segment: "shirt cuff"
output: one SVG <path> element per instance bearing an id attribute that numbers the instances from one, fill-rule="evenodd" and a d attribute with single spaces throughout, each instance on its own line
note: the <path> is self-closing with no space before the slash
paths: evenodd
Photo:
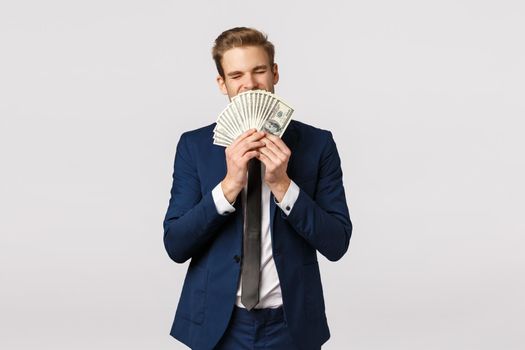
<path id="1" fill-rule="evenodd" d="M 228 201 L 225 197 L 220 182 L 212 191 L 212 195 L 213 199 L 217 212 L 221 215 L 227 215 L 234 212 L 235 208 Z"/>
<path id="2" fill-rule="evenodd" d="M 289 187 L 283 198 L 281 202 L 279 203 L 275 200 L 275 196 L 274 199 L 275 203 L 279 206 L 286 215 L 290 214 L 297 199 L 299 195 L 300 190 L 297 184 L 291 180 Z"/>

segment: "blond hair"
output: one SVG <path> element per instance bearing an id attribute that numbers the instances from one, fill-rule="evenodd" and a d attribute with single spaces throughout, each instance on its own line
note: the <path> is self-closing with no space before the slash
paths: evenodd
<path id="1" fill-rule="evenodd" d="M 253 28 L 241 27 L 237 27 L 225 31 L 218 36 L 212 49 L 212 56 L 216 64 L 217 70 L 221 77 L 225 78 L 221 62 L 224 54 L 227 50 L 238 47 L 253 46 L 261 46 L 266 52 L 268 54 L 270 66 L 273 70 L 275 51 L 274 46 L 271 42 L 267 40 L 267 35 Z"/>

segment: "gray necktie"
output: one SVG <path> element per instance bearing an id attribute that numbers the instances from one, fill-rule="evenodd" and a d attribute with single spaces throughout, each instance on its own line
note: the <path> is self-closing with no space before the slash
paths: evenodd
<path id="1" fill-rule="evenodd" d="M 245 220 L 243 240 L 242 279 L 242 290 L 241 301 L 248 311 L 252 309 L 259 303 L 260 266 L 261 246 L 261 164 L 258 159 L 253 158 L 249 161 L 248 168 L 248 175 L 247 194 L 244 220 Z"/>

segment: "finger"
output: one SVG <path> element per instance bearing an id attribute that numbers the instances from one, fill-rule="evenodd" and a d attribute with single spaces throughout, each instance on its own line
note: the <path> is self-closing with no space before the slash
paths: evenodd
<path id="1" fill-rule="evenodd" d="M 287 155 L 282 152 L 280 148 L 275 145 L 271 140 L 265 137 L 263 140 L 262 138 L 262 140 L 266 147 L 267 148 L 277 157 L 282 161 L 286 161 L 286 159 Z"/>
<path id="2" fill-rule="evenodd" d="M 256 150 L 251 151 L 247 152 L 240 158 L 247 163 L 250 159 L 258 157 L 260 154 L 260 152 Z"/>
<path id="3" fill-rule="evenodd" d="M 255 141 L 251 142 L 247 142 L 240 145 L 237 148 L 234 152 L 234 155 L 239 155 L 237 156 L 242 157 L 246 152 L 259 149 L 265 146 L 265 144 L 261 141 Z"/>
<path id="4" fill-rule="evenodd" d="M 237 142 L 234 146 L 233 148 L 242 147 L 245 145 L 243 144 L 250 143 L 255 141 L 259 141 L 263 136 L 264 138 L 264 133 L 260 132 L 255 132 L 251 134 L 250 134 Z"/>
<path id="5" fill-rule="evenodd" d="M 236 145 L 246 138 L 247 137 L 248 137 L 257 131 L 255 128 L 253 128 L 246 131 L 237 137 L 230 146 L 232 148 L 236 147 Z"/>
<path id="6" fill-rule="evenodd" d="M 239 141 L 235 146 L 233 150 L 233 153 L 240 153 L 241 155 L 247 151 L 247 150 L 264 146 L 264 143 L 260 140 L 265 136 L 260 132 L 256 132 L 252 134 L 251 134 L 242 140 Z"/>
<path id="7" fill-rule="evenodd" d="M 267 169 L 274 164 L 273 163 L 268 157 L 261 153 L 256 157 L 264 164 L 266 169 Z"/>
<path id="8" fill-rule="evenodd" d="M 291 154 L 291 152 L 289 148 L 287 146 L 282 139 L 272 134 L 268 133 L 267 132 L 266 137 L 274 143 L 284 154 L 289 155 Z"/>
<path id="9" fill-rule="evenodd" d="M 248 136 L 245 140 L 241 141 L 241 142 L 245 141 L 247 142 L 258 141 L 262 139 L 265 135 L 265 133 L 260 131 L 258 132 L 256 132 Z"/>
<path id="10" fill-rule="evenodd" d="M 263 147 L 259 149 L 259 152 L 262 154 L 271 161 L 274 165 L 278 165 L 280 163 L 280 159 L 279 158 L 272 150 L 267 147 Z"/>

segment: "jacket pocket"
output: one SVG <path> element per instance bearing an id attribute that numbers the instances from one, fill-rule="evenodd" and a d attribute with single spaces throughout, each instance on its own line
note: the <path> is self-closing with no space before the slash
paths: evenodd
<path id="1" fill-rule="evenodd" d="M 190 266 L 187 273 L 178 306 L 177 313 L 180 317 L 187 319 L 197 324 L 202 324 L 205 317 L 205 306 L 208 275 L 208 270 L 206 269 L 194 266 Z"/>
<path id="2" fill-rule="evenodd" d="M 303 278 L 305 290 L 304 306 L 305 314 L 307 319 L 315 319 L 324 316 L 325 310 L 325 305 L 318 263 L 317 261 L 303 266 Z"/>

